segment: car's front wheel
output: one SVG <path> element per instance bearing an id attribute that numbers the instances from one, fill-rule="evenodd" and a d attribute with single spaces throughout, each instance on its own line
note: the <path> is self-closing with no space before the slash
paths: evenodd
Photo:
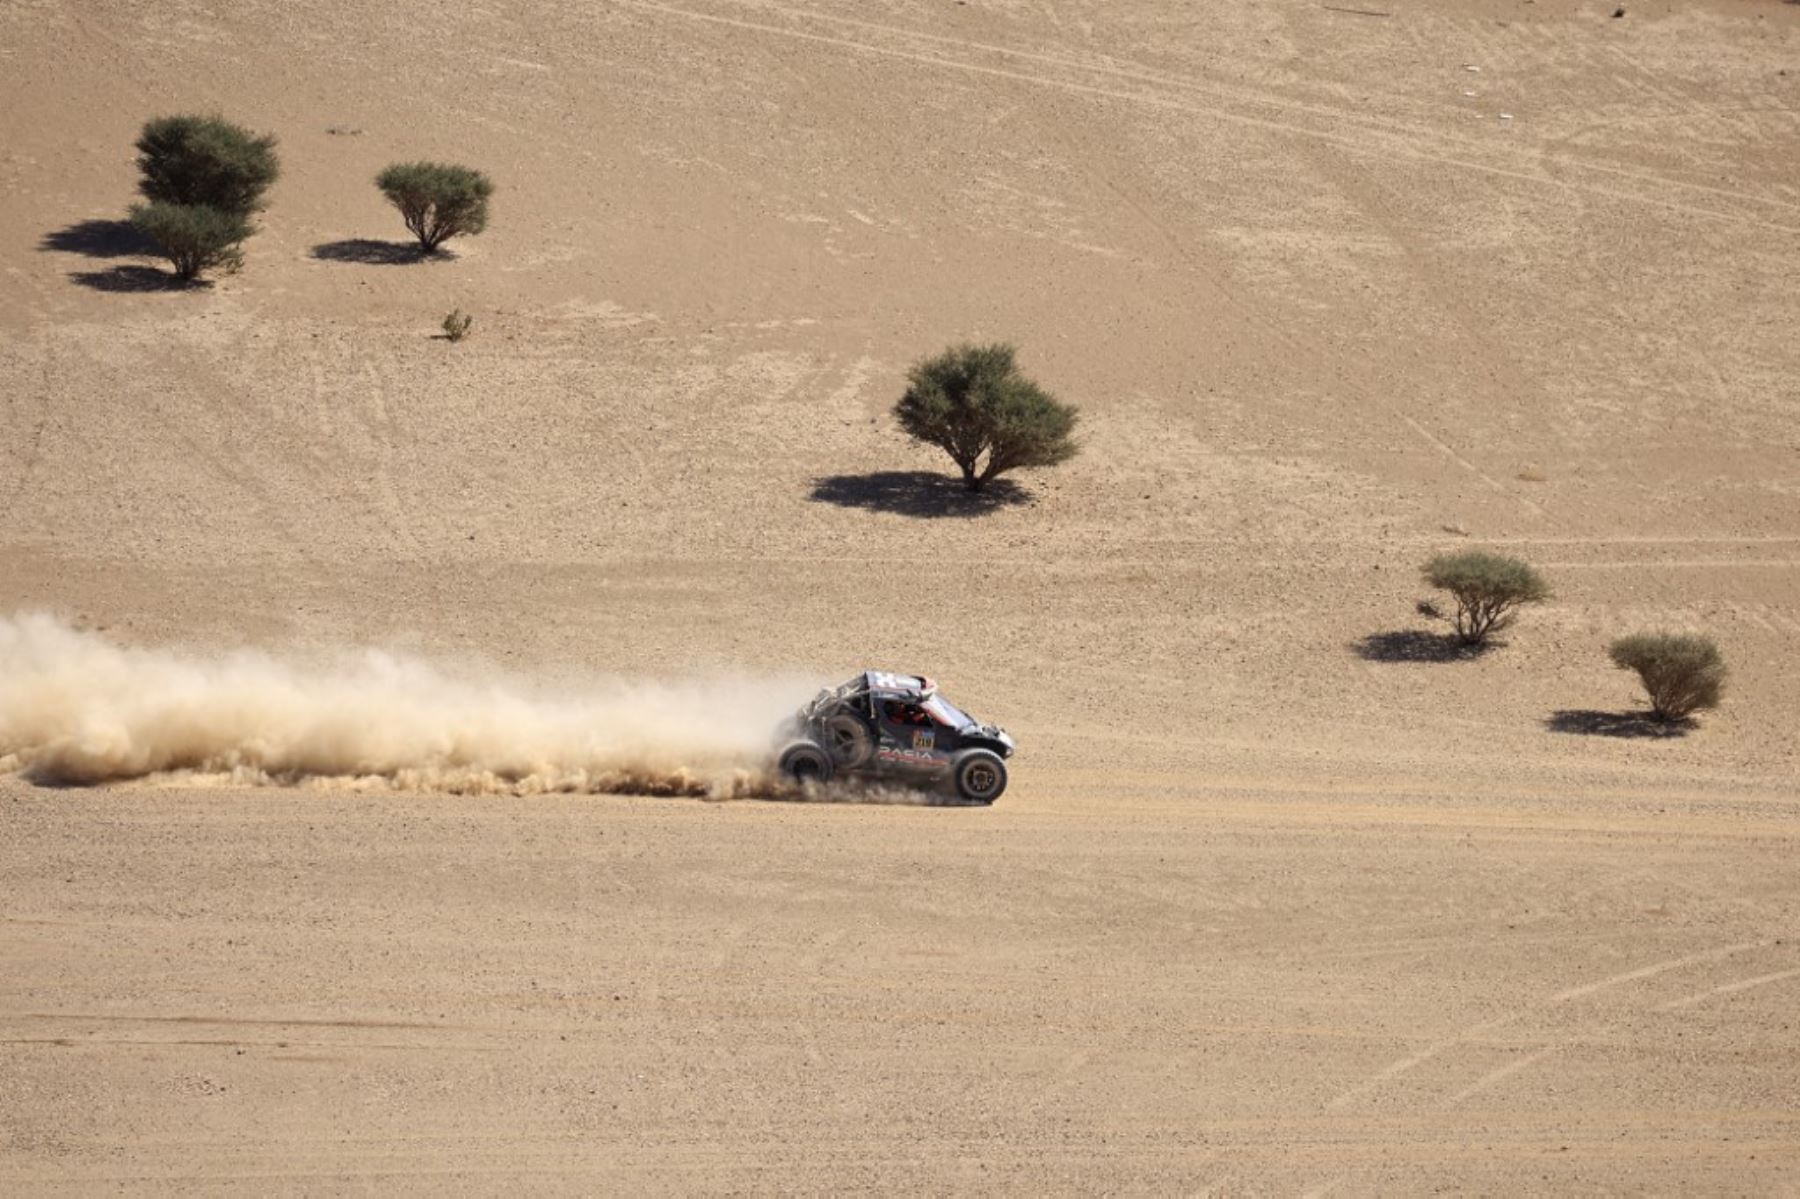
<path id="1" fill-rule="evenodd" d="M 953 772 L 953 778 L 957 794 L 962 799 L 970 803 L 990 804 L 996 801 L 1005 790 L 1008 780 L 1006 764 L 998 755 L 988 750 L 969 750 L 959 757 Z"/>

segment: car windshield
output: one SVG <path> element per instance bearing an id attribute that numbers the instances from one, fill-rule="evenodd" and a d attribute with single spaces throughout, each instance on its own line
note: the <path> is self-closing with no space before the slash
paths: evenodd
<path id="1" fill-rule="evenodd" d="M 960 729 L 976 723 L 973 718 L 960 710 L 940 695 L 934 694 L 924 701 L 923 707 L 942 724 L 954 729 Z"/>

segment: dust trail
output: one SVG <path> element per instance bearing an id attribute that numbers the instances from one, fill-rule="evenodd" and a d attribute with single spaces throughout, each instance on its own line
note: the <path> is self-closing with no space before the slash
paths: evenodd
<path id="1" fill-rule="evenodd" d="M 339 655 L 327 664 L 311 664 L 244 649 L 220 654 L 124 646 L 46 615 L 0 616 L 0 770 L 21 770 L 40 782 L 77 785 L 150 777 L 188 784 L 281 785 L 364 790 L 398 789 L 476 794 L 617 793 L 713 797 L 784 797 L 790 789 L 769 774 L 768 761 L 775 726 L 816 690 L 816 680 L 735 678 L 667 683 L 598 682 L 577 691 L 548 691 L 523 680 L 440 666 L 373 649 Z"/>

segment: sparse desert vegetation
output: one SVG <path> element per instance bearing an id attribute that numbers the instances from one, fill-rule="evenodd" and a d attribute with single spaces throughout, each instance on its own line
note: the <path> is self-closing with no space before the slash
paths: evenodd
<path id="1" fill-rule="evenodd" d="M 133 227 L 156 244 L 171 263 L 180 279 L 191 282 L 211 270 L 236 271 L 242 264 L 241 244 L 253 232 L 249 219 L 241 214 L 204 205 L 154 202 L 132 206 L 130 220 Z"/>
<path id="2" fill-rule="evenodd" d="M 487 228 L 493 184 L 482 172 L 461 165 L 421 161 L 392 164 L 377 176 L 376 185 L 402 216 L 408 230 L 417 238 L 421 248 L 428 253 L 436 251 L 443 242 L 453 237 L 477 235 Z"/>
<path id="3" fill-rule="evenodd" d="M 1700 710 L 1718 707 L 1728 672 L 1717 645 L 1711 638 L 1693 634 L 1645 633 L 1618 638 L 1609 646 L 1609 656 L 1616 667 L 1636 672 L 1646 690 L 1654 716 L 1661 721 L 1679 721 Z"/>
<path id="4" fill-rule="evenodd" d="M 1079 411 L 1048 394 L 1018 368 L 1015 348 L 1003 343 L 956 346 L 914 365 L 908 375 L 908 388 L 894 410 L 901 427 L 912 439 L 944 450 L 956 464 L 969 491 L 978 492 L 997 477 L 1014 470 L 1057 465 L 1076 455 L 1078 447 L 1073 437 Z"/>
<path id="5" fill-rule="evenodd" d="M 470 335 L 474 322 L 474 318 L 460 309 L 455 309 L 446 315 L 441 323 L 441 328 L 445 337 L 452 342 L 460 342 Z"/>
<path id="6" fill-rule="evenodd" d="M 1545 602 L 1551 592 L 1540 574 L 1527 563 L 1515 557 L 1477 550 L 1436 555 L 1422 567 L 1423 579 L 1431 586 L 1448 592 L 1456 605 L 1451 617 L 1458 637 L 1468 645 L 1482 645 L 1495 633 L 1508 627 L 1523 606 Z"/>
<path id="7" fill-rule="evenodd" d="M 148 202 L 131 206 L 130 224 L 159 247 L 181 280 L 192 282 L 211 270 L 236 271 L 243 262 L 241 244 L 255 232 L 251 217 L 266 206 L 266 192 L 280 175 L 273 134 L 255 134 L 220 117 L 185 115 L 152 119 L 145 124 L 136 143 L 140 192 Z"/>
<path id="8" fill-rule="evenodd" d="M 140 193 L 150 202 L 191 207 L 205 207 L 246 218 L 266 207 L 266 192 L 279 176 L 280 168 L 273 134 L 256 134 L 221 117 L 184 115 L 152 119 L 145 124 L 136 143 Z"/>

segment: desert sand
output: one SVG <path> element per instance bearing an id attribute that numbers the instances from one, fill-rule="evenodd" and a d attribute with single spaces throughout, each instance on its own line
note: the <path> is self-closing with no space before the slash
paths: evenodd
<path id="1" fill-rule="evenodd" d="M 1770 2 L 1521 2 L 1195 5 L 1167 0 L 620 0 L 451 6 L 39 0 L 0 7 L 0 615 L 42 612 L 108 643 L 190 655 L 328 656 L 368 645 L 463 672 L 579 689 L 596 680 L 831 679 L 871 665 L 933 673 L 951 697 L 1020 738 L 1009 793 L 992 809 L 432 789 L 156 775 L 85 786 L 0 774 L 0 1189 L 10 1193 L 455 1191 L 1794 1192 L 1800 1187 L 1800 305 L 1800 6 Z M 132 138 L 148 116 L 210 110 L 279 136 L 284 170 L 240 274 L 179 290 L 115 226 L 133 196 Z M 1083 408 L 1083 454 L 969 508 L 888 415 L 911 361 L 960 339 L 1010 339 L 1035 379 Z M 1425 661 L 1419 563 L 1466 546 L 1526 556 L 1557 592 L 1481 658 Z M 1657 627 L 1710 632 L 1734 669 L 1726 703 L 1684 736 L 1644 737 L 1636 682 L 1605 661 L 1612 636 Z M 370 182 L 386 162 L 429 156 L 485 168 L 498 183 L 493 227 L 436 262 L 396 261 L 405 230 Z M 476 316 L 468 342 L 432 337 L 452 306 Z"/>

